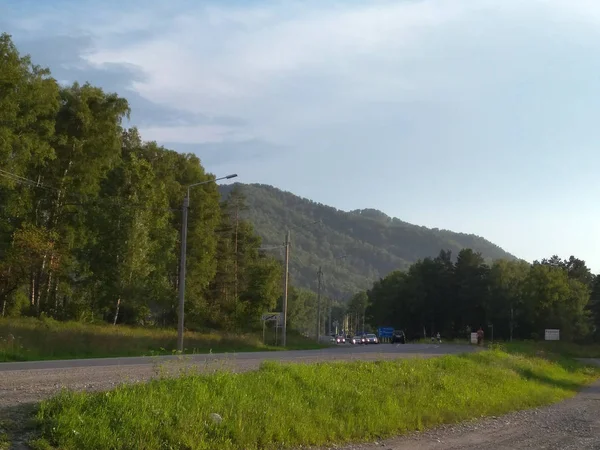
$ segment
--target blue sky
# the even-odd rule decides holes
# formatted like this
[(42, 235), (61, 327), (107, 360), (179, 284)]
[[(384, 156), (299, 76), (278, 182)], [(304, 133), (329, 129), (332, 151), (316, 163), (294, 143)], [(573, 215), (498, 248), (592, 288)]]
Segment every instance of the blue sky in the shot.
[(342, 209), (373, 207), (412, 223), (479, 234), (528, 260), (573, 255), (585, 259), (596, 272), (600, 271), (600, 209), (597, 205), (600, 183), (600, 125), (600, 2), (593, 0), (375, 0), (369, 2), (316, 0), (294, 1), (101, 1), (4, 0), (0, 5), (0, 30), (9, 32), (23, 53), (30, 53), (36, 63), (49, 66), (58, 81), (89, 81), (129, 98), (133, 108), (132, 120), (146, 139), (158, 141), (176, 150), (196, 152), (210, 171), (218, 175), (237, 171), (240, 181), (266, 183)]

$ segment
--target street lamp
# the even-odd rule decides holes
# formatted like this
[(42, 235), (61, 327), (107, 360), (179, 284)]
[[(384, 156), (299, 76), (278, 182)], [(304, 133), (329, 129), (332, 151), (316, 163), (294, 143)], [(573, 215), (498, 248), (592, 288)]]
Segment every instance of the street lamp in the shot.
[(188, 211), (190, 200), (190, 188), (226, 179), (236, 178), (238, 174), (230, 174), (230, 175), (192, 184), (187, 186), (187, 192), (183, 202), (182, 214), (181, 249), (180, 262), (179, 285), (178, 321), (178, 339), (177, 348), (179, 352), (183, 352), (184, 320), (184, 306), (185, 292), (186, 270), (186, 257), (187, 229)]

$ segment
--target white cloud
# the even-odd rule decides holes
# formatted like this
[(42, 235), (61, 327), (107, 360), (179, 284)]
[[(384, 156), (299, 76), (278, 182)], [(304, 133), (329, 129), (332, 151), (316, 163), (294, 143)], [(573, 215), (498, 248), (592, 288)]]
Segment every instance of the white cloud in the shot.
[[(523, 72), (538, 70), (540, 55), (532, 54), (537, 44), (562, 26), (568, 18), (597, 17), (599, 9), (593, 2), (494, 0), (427, 0), (423, 1), (387, 1), (345, 4), (280, 2), (241, 7), (192, 7), (174, 18), (170, 25), (148, 40), (108, 46), (86, 56), (93, 64), (128, 63), (140, 66), (148, 76), (147, 80), (136, 82), (133, 88), (149, 100), (190, 111), (241, 116), (256, 124), (256, 132), (279, 138), (285, 129), (294, 129), (353, 116), (363, 102), (432, 100), (464, 103), (492, 86), (524, 76)], [(150, 28), (161, 17), (147, 14), (143, 21)], [(127, 29), (127, 22), (120, 19), (118, 26)]]

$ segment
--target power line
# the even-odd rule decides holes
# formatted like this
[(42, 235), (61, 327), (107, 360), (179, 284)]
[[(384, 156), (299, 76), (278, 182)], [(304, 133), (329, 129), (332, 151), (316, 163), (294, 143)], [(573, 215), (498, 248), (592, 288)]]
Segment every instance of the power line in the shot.
[(36, 187), (49, 190), (53, 190), (58, 191), (58, 189), (47, 186), (41, 183), (21, 176), (4, 170), (0, 168), (0, 175), (10, 179), (14, 181), (22, 183), (28, 185), (32, 187)]

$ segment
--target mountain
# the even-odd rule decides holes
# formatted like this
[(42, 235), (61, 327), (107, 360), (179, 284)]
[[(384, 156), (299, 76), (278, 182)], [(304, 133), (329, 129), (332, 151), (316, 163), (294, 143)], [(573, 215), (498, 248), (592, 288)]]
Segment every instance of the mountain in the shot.
[[(498, 246), (479, 236), (414, 225), (389, 216), (375, 209), (364, 209), (347, 212), (306, 199), (268, 185), (236, 183), (219, 187), (224, 199), (236, 188), (244, 195), (246, 206), (240, 212), (240, 216), (250, 221), (263, 240), (263, 247), (278, 246), (284, 244), (286, 229), (291, 229), (290, 278), (292, 284), (313, 290), (317, 290), (317, 270), (322, 265), (324, 294), (336, 299), (344, 299), (358, 291), (370, 287), (373, 281), (397, 269), (406, 269), (419, 259), (437, 256), (441, 250), (451, 250), (454, 256), (463, 248), (470, 248), (481, 253), (487, 261), (516, 258)], [(265, 250), (283, 259), (284, 252), (282, 248)]]

